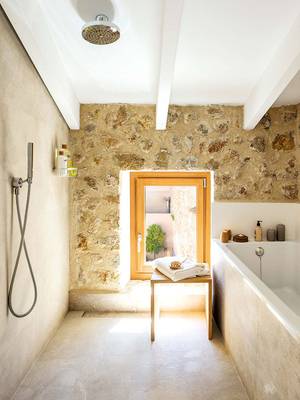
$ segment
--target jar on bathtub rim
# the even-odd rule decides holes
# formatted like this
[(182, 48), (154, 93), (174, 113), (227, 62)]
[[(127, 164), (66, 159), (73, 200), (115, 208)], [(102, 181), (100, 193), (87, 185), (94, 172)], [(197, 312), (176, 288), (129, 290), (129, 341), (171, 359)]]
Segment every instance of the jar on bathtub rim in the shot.
[(276, 235), (277, 241), (285, 241), (285, 225), (283, 224), (277, 224), (276, 229)]
[(276, 233), (275, 229), (268, 229), (267, 232), (267, 241), (275, 241), (276, 239)]

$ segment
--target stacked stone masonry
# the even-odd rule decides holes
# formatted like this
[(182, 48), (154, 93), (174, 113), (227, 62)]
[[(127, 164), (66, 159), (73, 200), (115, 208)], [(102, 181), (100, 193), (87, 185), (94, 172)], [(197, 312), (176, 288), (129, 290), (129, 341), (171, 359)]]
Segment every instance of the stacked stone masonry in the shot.
[(119, 180), (120, 170), (210, 170), (214, 172), (214, 196), (216, 201), (252, 201), (299, 202), (298, 184), (299, 138), (299, 106), (289, 106), (270, 109), (255, 129), (250, 131), (243, 130), (243, 107), (223, 106), (170, 106), (167, 131), (155, 131), (155, 107), (148, 105), (115, 105), (83, 105), (81, 109), (81, 130), (71, 131), (70, 144), (75, 163), (79, 170), (79, 176), (71, 181), (71, 289), (106, 289), (117, 290), (119, 286)]

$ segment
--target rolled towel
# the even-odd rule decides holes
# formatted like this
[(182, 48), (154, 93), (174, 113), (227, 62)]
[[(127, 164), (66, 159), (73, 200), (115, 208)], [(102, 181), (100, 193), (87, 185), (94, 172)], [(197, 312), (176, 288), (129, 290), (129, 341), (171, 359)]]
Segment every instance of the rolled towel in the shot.
[(169, 267), (171, 263), (172, 262), (177, 261), (181, 263), (182, 263), (187, 259), (184, 257), (180, 257), (171, 256), (167, 257), (164, 257), (158, 258), (152, 261), (152, 265), (154, 269), (157, 269), (158, 266), (163, 267)]
[[(177, 281), (198, 276), (202, 276), (209, 275), (210, 273), (207, 263), (198, 263), (183, 257), (163, 257), (157, 259), (153, 261), (153, 266), (160, 272), (166, 276), (173, 281)], [(171, 262), (178, 261), (182, 263), (182, 268), (173, 271), (170, 267)]]

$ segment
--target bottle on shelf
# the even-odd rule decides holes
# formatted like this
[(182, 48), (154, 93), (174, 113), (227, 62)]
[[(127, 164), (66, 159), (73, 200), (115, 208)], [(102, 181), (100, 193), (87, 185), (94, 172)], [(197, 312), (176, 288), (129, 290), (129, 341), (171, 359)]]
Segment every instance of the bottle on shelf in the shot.
[(71, 154), (69, 150), (68, 145), (64, 143), (64, 144), (61, 145), (61, 148), (56, 148), (55, 153), (55, 169), (56, 169), (59, 176), (70, 177), (77, 177), (78, 170), (77, 168), (73, 166), (73, 162), (71, 158)]
[(257, 224), (255, 231), (255, 241), (262, 241), (263, 234), (261, 225), (262, 221), (259, 221), (258, 219)]
[(73, 165), (70, 152), (68, 148), (68, 145), (66, 144), (62, 144), (61, 148), (64, 154), (67, 158), (67, 162), (68, 166), (66, 167), (71, 168), (72, 168)]
[(57, 161), (57, 167), (58, 175), (63, 177), (68, 176), (68, 160), (66, 155), (65, 155), (63, 150), (59, 150), (58, 152)]

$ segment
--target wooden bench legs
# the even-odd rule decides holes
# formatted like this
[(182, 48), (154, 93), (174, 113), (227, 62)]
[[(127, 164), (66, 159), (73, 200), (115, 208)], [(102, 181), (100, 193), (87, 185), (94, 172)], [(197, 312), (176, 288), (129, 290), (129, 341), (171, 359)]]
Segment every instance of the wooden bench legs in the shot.
[[(211, 280), (205, 283), (207, 289), (206, 293), (205, 306), (205, 310), (207, 326), (207, 331), (208, 339), (211, 340), (212, 338), (212, 282)], [(158, 301), (157, 297), (155, 293), (155, 287), (156, 283), (151, 280), (151, 339), (152, 343), (155, 339), (156, 328), (159, 312)]]
[(207, 290), (206, 295), (206, 300), (205, 298), (206, 303), (205, 308), (206, 320), (207, 324), (208, 338), (210, 341), (212, 338), (212, 281), (209, 281), (206, 285)]
[(155, 339), (155, 302), (155, 286), (154, 282), (151, 281), (151, 341), (153, 342)]

